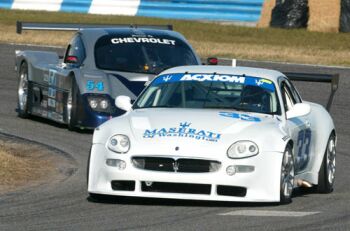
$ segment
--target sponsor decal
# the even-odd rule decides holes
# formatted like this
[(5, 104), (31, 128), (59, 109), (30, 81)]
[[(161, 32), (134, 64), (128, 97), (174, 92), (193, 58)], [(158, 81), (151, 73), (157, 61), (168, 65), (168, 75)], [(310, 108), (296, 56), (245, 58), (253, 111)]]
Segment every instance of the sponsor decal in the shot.
[(256, 122), (261, 122), (261, 119), (257, 117), (251, 116), (246, 114), (242, 114), (233, 112), (219, 112), (219, 115), (225, 117), (233, 118), (235, 119), (239, 119), (243, 121)]
[(42, 100), (41, 103), (41, 107), (46, 108), (47, 108), (48, 104), (48, 101), (46, 100)]
[(207, 130), (193, 128), (191, 127), (191, 123), (185, 122), (179, 123), (179, 127), (166, 128), (154, 129), (146, 129), (143, 135), (143, 138), (167, 137), (179, 137), (190, 138), (199, 140), (203, 140), (212, 142), (216, 142), (221, 138), (221, 134), (210, 131), (205, 131)]
[(49, 81), (48, 79), (49, 85), (56, 85), (56, 75), (57, 71), (53, 69), (50, 69), (49, 72)]
[(56, 100), (49, 98), (48, 101), (48, 106), (54, 108), (56, 107)]
[(49, 88), (48, 91), (48, 97), (55, 98), (56, 98), (56, 90), (53, 88)]
[(46, 110), (42, 110), (42, 113), (41, 113), (43, 117), (47, 117), (48, 116), (48, 112)]
[(125, 38), (112, 38), (111, 41), (112, 44), (117, 44), (134, 43), (149, 43), (158, 44), (171, 45), (175, 45), (175, 40), (164, 39), (158, 38), (149, 38), (131, 37), (127, 37)]
[(63, 103), (57, 102), (56, 105), (56, 112), (60, 114), (63, 114), (63, 107), (64, 109)]
[(51, 112), (49, 111), (47, 115), (47, 117), (51, 119), (56, 121), (63, 122), (63, 116), (55, 112)]
[(201, 82), (205, 81), (220, 82), (227, 82), (244, 84), (245, 82), (245, 77), (241, 76), (229, 75), (221, 75), (215, 74), (217, 75), (209, 74), (186, 74), (179, 80), (182, 81), (197, 81)]
[(63, 100), (63, 92), (58, 91), (57, 93), (56, 91), (56, 100), (60, 102), (64, 101)]
[(166, 74), (160, 76), (153, 81), (151, 85), (156, 85), (164, 83), (180, 82), (185, 81), (209, 82), (224, 82), (233, 83), (252, 86), (257, 86), (265, 89), (269, 91), (274, 92), (275, 91), (275, 87), (272, 81), (265, 79), (257, 77), (246, 76), (240, 75), (216, 74)]
[(49, 76), (46, 72), (43, 76), (43, 80), (44, 82), (48, 82), (49, 80)]

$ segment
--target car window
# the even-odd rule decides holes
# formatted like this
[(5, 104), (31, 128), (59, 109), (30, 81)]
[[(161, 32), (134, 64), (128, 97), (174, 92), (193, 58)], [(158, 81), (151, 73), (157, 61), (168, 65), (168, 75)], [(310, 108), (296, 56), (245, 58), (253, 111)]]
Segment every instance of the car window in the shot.
[(296, 104), (296, 100), (294, 99), (292, 94), (291, 91), (290, 87), (285, 83), (287, 82), (282, 82), (281, 87), (282, 98), (283, 100), (284, 106), (286, 111), (288, 111)]
[(95, 46), (95, 57), (96, 67), (101, 69), (108, 70), (143, 73), (157, 74), (166, 69), (177, 66), (188, 65), (197, 65), (199, 64), (191, 48), (183, 41), (170, 36), (160, 36), (160, 37), (141, 35), (125, 37), (116, 34), (102, 36), (96, 43)]
[(287, 85), (291, 88), (290, 89), (292, 96), (294, 100), (294, 102), (299, 103), (303, 102), (302, 101), (300, 96), (298, 92), (294, 86), (291, 81), (286, 80)]
[(243, 111), (270, 114), (279, 114), (280, 110), (274, 85), (272, 81), (263, 78), (242, 76), (212, 74), (170, 74), (168, 75), (162, 75), (156, 78), (141, 95), (135, 105), (136, 108), (159, 107), (190, 108), (209, 108), (234, 109)]
[(77, 57), (78, 64), (80, 64), (84, 61), (85, 57), (85, 50), (81, 37), (78, 35), (74, 37), (71, 42), (68, 46), (66, 52), (65, 58), (65, 62), (67, 62), (67, 58), (70, 56), (74, 56)]

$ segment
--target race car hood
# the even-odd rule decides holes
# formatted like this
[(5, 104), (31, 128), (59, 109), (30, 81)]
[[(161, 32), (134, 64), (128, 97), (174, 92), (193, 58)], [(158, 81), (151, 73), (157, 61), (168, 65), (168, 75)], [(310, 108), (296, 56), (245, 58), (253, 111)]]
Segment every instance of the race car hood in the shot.
[(239, 134), (250, 127), (256, 128), (268, 123), (275, 123), (273, 117), (269, 115), (248, 113), (244, 113), (220, 110), (184, 109), (177, 109), (160, 108), (156, 109), (139, 109), (132, 112), (128, 115), (129, 122), (133, 133), (137, 140), (148, 138), (163, 140), (165, 138), (172, 139), (176, 137), (180, 138), (193, 135), (195, 140), (200, 140), (210, 142), (215, 142), (220, 140), (224, 135), (233, 134)]
[(109, 138), (117, 134), (123, 134), (128, 136), (130, 140), (132, 150), (137, 149), (136, 153), (143, 153), (146, 148), (149, 152), (160, 153), (167, 153), (179, 147), (185, 153), (190, 153), (194, 150), (200, 148), (203, 153), (221, 152), (226, 153), (227, 149), (234, 143), (241, 140), (250, 140), (257, 144), (261, 150), (270, 151), (280, 151), (285, 149), (283, 138), (287, 135), (283, 132), (282, 123), (278, 117), (265, 114), (241, 112), (237, 111), (209, 109), (189, 109), (167, 108), (151, 108), (149, 109), (137, 109), (129, 112), (122, 116), (114, 118), (100, 126), (95, 132), (93, 142), (98, 143), (106, 144)]
[(115, 125), (116, 130), (113, 134), (121, 134), (123, 133), (130, 134), (130, 141), (145, 147), (150, 145), (163, 146), (184, 146), (188, 148), (188, 151), (195, 146), (201, 146), (202, 148), (215, 149), (222, 148), (226, 149), (233, 143), (240, 140), (251, 140), (257, 143), (269, 142), (271, 138), (271, 133), (281, 133), (279, 126), (280, 122), (275, 116), (263, 114), (221, 110), (185, 109), (154, 108), (150, 109), (138, 109), (130, 112), (120, 120), (126, 120), (129, 125), (128, 131), (123, 132), (119, 130), (122, 126)]

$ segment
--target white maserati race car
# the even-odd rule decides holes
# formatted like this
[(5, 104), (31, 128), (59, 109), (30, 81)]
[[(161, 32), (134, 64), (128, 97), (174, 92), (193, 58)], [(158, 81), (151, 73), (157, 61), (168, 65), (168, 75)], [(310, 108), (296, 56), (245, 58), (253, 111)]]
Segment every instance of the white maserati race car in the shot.
[(243, 67), (211, 66), (186, 66), (168, 69), (151, 81), (132, 106), (129, 96), (120, 96), (116, 98), (116, 107), (127, 111), (124, 115), (111, 119), (95, 129), (88, 167), (88, 192), (92, 198), (99, 198), (103, 195), (110, 195), (161, 198), (228, 201), (278, 202), (287, 203), (291, 201), (293, 187), (317, 187), (319, 192), (328, 193), (333, 190), (335, 172), (336, 134), (332, 118), (323, 106), (303, 100), (290, 80), (332, 82), (332, 93), (327, 107), (330, 107), (334, 93), (337, 88), (338, 76), (290, 73), (285, 75), (280, 72), (271, 70)]

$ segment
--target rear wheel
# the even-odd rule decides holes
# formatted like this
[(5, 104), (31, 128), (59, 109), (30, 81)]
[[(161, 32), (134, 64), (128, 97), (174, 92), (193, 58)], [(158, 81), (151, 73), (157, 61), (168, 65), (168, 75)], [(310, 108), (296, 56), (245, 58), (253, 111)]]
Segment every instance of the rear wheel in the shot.
[(335, 160), (336, 156), (336, 152), (335, 135), (332, 134), (329, 139), (328, 142), (323, 159), (318, 178), (318, 184), (317, 188), (319, 193), (329, 193), (333, 191), (333, 187), (335, 178), (336, 163)]
[(29, 90), (28, 83), (28, 66), (26, 62), (24, 62), (20, 67), (19, 75), (18, 88), (18, 108), (17, 112), (19, 117), (23, 118), (27, 118), (29, 116), (28, 113), (28, 88)]
[(284, 152), (282, 162), (281, 170), (280, 189), (280, 203), (284, 204), (289, 203), (291, 202), (292, 194), (294, 183), (295, 170), (294, 169), (294, 161), (292, 152), (292, 148), (289, 146), (287, 146)]

